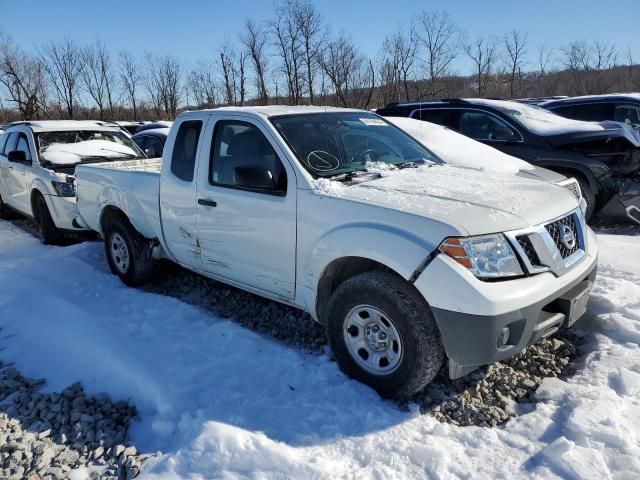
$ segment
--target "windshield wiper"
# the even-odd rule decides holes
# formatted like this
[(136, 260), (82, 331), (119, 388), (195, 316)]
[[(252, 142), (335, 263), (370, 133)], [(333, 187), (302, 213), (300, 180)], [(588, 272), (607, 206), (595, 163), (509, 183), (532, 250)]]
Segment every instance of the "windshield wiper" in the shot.
[(407, 161), (394, 164), (397, 168), (401, 169), (408, 168), (416, 168), (421, 165), (423, 165), (427, 163), (424, 159), (418, 159), (420, 160)]
[(141, 158), (137, 156), (139, 155), (134, 154), (111, 149), (101, 148), (99, 149), (102, 151), (116, 153), (126, 158)]
[(327, 176), (324, 178), (329, 178), (332, 180), (343, 182), (347, 182), (351, 181), (355, 178), (364, 175), (368, 174), (372, 174), (378, 177), (382, 175), (378, 173), (369, 172), (369, 171), (365, 169), (360, 169), (352, 171), (341, 174), (339, 174), (332, 176)]

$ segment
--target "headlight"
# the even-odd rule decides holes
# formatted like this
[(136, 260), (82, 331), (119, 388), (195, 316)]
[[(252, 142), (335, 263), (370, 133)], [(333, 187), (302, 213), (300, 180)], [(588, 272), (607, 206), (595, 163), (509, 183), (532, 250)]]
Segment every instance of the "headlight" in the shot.
[(477, 278), (486, 279), (520, 276), (524, 273), (514, 252), (505, 237), (500, 234), (463, 238), (449, 237), (440, 244), (439, 250), (473, 273)]
[(75, 187), (73, 183), (63, 182), (52, 181), (52, 184), (58, 195), (62, 197), (75, 197)]

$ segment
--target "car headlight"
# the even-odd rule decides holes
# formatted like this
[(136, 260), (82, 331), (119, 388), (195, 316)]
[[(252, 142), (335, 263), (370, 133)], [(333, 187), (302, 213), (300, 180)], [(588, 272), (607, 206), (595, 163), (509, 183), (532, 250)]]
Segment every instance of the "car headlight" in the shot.
[(64, 182), (52, 181), (52, 184), (58, 195), (62, 197), (75, 197), (75, 185), (72, 183)]
[(439, 247), (439, 250), (467, 269), (477, 277), (481, 279), (490, 279), (520, 276), (524, 274), (516, 255), (505, 237), (501, 234), (492, 234), (465, 238), (451, 237), (444, 240)]

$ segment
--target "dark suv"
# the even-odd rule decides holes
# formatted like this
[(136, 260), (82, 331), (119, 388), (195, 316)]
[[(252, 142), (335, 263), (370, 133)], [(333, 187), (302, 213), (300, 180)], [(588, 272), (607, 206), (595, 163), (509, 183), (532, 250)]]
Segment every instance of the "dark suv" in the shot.
[(564, 117), (578, 120), (589, 121), (612, 121), (624, 123), (633, 126), (640, 127), (640, 94), (636, 93), (618, 94), (584, 96), (547, 101), (539, 104), (542, 107)]
[(571, 120), (537, 107), (511, 101), (476, 99), (455, 99), (441, 101), (391, 104), (376, 112), (383, 116), (409, 117), (443, 125), (514, 156), (538, 166), (553, 170), (578, 180), (587, 204), (587, 219), (595, 215), (614, 221), (632, 220), (640, 225), (640, 143), (632, 130), (617, 124), (601, 124)]

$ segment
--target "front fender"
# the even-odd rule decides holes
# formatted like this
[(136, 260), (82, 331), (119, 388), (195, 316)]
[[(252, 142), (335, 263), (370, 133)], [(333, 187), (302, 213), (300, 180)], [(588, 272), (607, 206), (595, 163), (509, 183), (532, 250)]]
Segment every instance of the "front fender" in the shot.
[[(315, 306), (319, 282), (326, 268), (336, 260), (347, 257), (359, 257), (377, 262), (389, 268), (404, 278), (409, 280), (419, 266), (437, 246), (436, 242), (432, 242), (408, 232), (386, 225), (381, 225), (373, 223), (360, 223), (341, 226), (329, 231), (318, 240), (308, 254), (300, 270), (302, 302), (313, 317), (317, 318)], [(439, 237), (438, 242), (443, 239)]]

